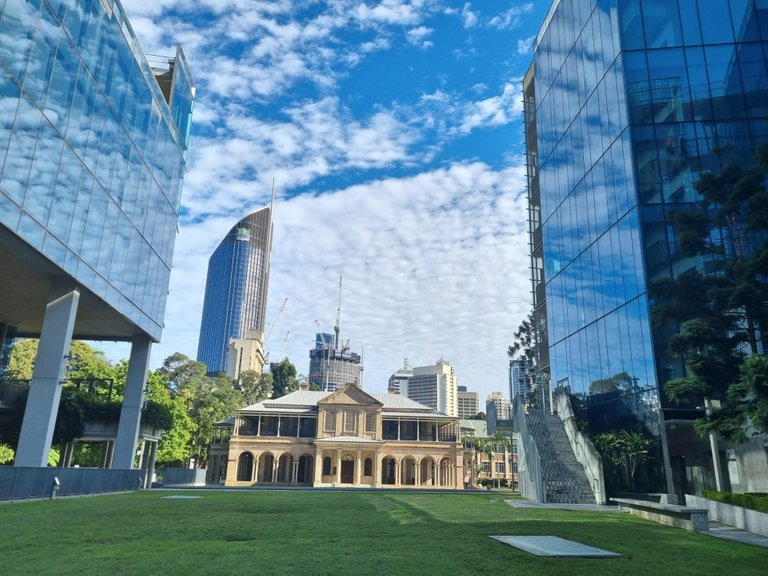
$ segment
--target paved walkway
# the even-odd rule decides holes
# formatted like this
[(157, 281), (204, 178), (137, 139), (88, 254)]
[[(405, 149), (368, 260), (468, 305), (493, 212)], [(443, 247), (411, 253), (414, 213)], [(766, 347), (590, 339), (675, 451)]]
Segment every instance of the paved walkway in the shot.
[[(701, 534), (751, 545), (768, 548), (768, 537), (715, 521), (709, 520), (709, 532), (699, 532)], [(506, 502), (513, 507), (522, 508), (555, 509), (612, 512), (616, 512), (620, 511), (618, 506), (610, 505), (566, 504), (555, 504), (543, 503), (526, 500), (507, 500)]]

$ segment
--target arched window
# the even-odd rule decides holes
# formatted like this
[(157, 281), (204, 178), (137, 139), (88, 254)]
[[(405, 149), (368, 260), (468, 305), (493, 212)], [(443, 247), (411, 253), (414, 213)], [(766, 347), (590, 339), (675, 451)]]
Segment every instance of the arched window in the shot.
[(325, 475), (330, 475), (331, 473), (331, 458), (327, 456), (323, 458), (322, 470), (322, 474)]
[(363, 471), (364, 476), (372, 476), (372, 459), (370, 458), (366, 458), (364, 462), (364, 473)]

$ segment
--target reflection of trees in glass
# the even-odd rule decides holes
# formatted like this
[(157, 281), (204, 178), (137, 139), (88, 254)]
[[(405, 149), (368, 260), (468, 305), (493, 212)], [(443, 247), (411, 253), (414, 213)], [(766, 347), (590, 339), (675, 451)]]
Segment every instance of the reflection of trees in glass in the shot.
[(756, 433), (768, 434), (768, 360), (764, 355), (768, 342), (763, 328), (768, 326), (768, 192), (765, 187), (768, 174), (768, 145), (763, 144), (755, 151), (756, 168), (748, 168), (732, 162), (718, 174), (705, 173), (694, 185), (701, 198), (698, 203), (687, 208), (670, 211), (669, 216), (674, 226), (677, 246), (681, 256), (691, 258), (696, 265), (673, 279), (656, 282), (651, 288), (656, 304), (652, 317), (657, 325), (673, 323), (680, 328), (669, 339), (667, 351), (685, 364), (685, 375), (669, 380), (663, 389), (672, 401), (701, 403), (701, 399), (721, 400), (722, 408), (697, 420), (697, 431), (703, 435), (715, 430), (731, 440), (741, 441), (747, 438), (749, 427)]
[(528, 386), (530, 393), (527, 398), (521, 400), (531, 408), (547, 408), (549, 401), (549, 374), (540, 371), (538, 349), (541, 344), (542, 331), (547, 328), (537, 325), (539, 321), (534, 313), (529, 313), (528, 317), (522, 322), (514, 336), (514, 343), (508, 347), (507, 356), (512, 359), (518, 358), (523, 362)]
[(646, 469), (644, 465), (652, 459), (651, 451), (655, 444), (654, 440), (645, 434), (622, 429), (605, 432), (594, 437), (593, 442), (602, 457), (605, 476), (609, 492), (614, 493), (625, 491), (646, 491), (648, 487), (647, 481), (640, 479)]

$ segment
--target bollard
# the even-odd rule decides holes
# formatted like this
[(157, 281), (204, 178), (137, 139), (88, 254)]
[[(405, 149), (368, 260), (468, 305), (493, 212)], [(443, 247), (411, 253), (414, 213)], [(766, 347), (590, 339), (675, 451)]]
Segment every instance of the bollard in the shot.
[(50, 498), (51, 500), (55, 499), (60, 488), (60, 481), (58, 477), (54, 477), (52, 483), (51, 490), (51, 494)]

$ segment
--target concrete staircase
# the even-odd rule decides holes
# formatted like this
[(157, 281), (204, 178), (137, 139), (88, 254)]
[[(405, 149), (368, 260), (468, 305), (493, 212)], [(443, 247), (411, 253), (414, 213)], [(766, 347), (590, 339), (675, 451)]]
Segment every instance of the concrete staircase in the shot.
[(526, 424), (539, 452), (546, 502), (557, 503), (595, 504), (595, 499), (582, 465), (576, 460), (561, 420), (557, 415), (546, 414), (540, 411), (532, 411), (526, 414)]

